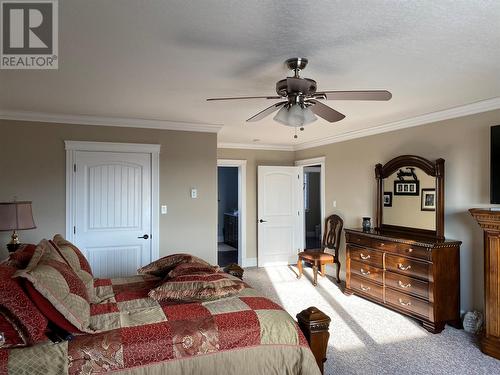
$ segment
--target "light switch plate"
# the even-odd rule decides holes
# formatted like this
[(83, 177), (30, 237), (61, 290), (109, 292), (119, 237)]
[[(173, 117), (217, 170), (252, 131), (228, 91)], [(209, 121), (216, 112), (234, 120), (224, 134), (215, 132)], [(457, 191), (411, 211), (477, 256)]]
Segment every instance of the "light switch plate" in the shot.
[(197, 199), (197, 190), (196, 188), (192, 188), (191, 191), (191, 198), (195, 199), (196, 197)]
[(167, 214), (167, 205), (161, 205), (161, 214), (163, 215)]

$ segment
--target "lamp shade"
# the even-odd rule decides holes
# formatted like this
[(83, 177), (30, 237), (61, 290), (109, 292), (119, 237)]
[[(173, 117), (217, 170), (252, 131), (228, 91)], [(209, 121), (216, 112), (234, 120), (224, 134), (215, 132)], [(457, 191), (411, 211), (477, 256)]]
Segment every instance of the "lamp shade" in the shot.
[(317, 118), (309, 107), (303, 107), (297, 104), (293, 104), (289, 107), (285, 106), (281, 108), (275, 116), (274, 120), (278, 122), (288, 126), (295, 127), (302, 126), (308, 124), (317, 120)]
[(32, 211), (32, 202), (28, 201), (24, 201), (22, 202), (10, 202), (0, 203), (0, 231), (20, 230), (31, 229), (36, 228), (33, 218)]

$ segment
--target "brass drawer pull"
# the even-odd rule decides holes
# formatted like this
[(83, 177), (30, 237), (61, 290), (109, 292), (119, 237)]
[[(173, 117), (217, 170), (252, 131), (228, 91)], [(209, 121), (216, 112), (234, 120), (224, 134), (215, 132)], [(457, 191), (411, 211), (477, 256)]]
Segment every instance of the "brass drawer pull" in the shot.
[(360, 258), (363, 260), (367, 260), (371, 258), (371, 256), (369, 255), (365, 255), (362, 253), (360, 253)]
[(369, 275), (370, 273), (370, 271), (365, 271), (362, 267), (360, 270), (361, 274), (365, 275)]
[(369, 291), (371, 288), (370, 287), (366, 287), (362, 284), (360, 284), (360, 289), (363, 291)]
[(398, 263), (398, 269), (399, 269), (403, 271), (405, 271), (411, 269), (411, 265), (406, 266), (402, 265), (404, 264)]
[(401, 281), (399, 279), (398, 283), (401, 288), (409, 288), (411, 287), (411, 283), (405, 284)]
[(413, 252), (413, 249), (412, 248), (408, 248), (407, 251), (409, 253)]
[(380, 247), (381, 245), (382, 247), (386, 245), (384, 243), (380, 243)]
[(403, 299), (399, 298), (399, 303), (404, 306), (409, 306), (413, 305), (411, 303), (411, 301), (405, 302)]

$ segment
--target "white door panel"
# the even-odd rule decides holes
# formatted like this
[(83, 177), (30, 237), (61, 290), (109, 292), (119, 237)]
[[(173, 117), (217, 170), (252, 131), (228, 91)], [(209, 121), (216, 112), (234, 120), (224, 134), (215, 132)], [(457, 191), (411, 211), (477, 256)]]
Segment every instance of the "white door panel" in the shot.
[(297, 262), (297, 254), (300, 250), (301, 246), (299, 229), (301, 224), (300, 211), (302, 199), (302, 169), (298, 167), (268, 166), (258, 166), (258, 266), (264, 266), (289, 264)]
[[(138, 153), (88, 152), (83, 151), (75, 153), (76, 175), (76, 188), (75, 243), (82, 248), (90, 263), (96, 277), (115, 277), (135, 274), (137, 269), (151, 261), (151, 154)], [(149, 239), (142, 239), (145, 234)]]

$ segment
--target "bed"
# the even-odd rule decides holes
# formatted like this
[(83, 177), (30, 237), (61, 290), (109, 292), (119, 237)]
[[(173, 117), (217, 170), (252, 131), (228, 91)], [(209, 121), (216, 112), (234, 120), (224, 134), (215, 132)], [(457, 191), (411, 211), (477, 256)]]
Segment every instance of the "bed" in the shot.
[(0, 349), (0, 373), (17, 374), (98, 374), (102, 373), (131, 374), (291, 374), (317, 375), (322, 371), (328, 337), (329, 318), (314, 308), (307, 309), (298, 315), (298, 324), (278, 305), (262, 296), (248, 285), (236, 295), (214, 301), (199, 303), (184, 303), (158, 302), (148, 297), (148, 291), (161, 280), (145, 274), (124, 278), (94, 280), (95, 293), (100, 302), (91, 305), (91, 326), (97, 333), (77, 335), (71, 340), (58, 343), (48, 341), (24, 348)]

